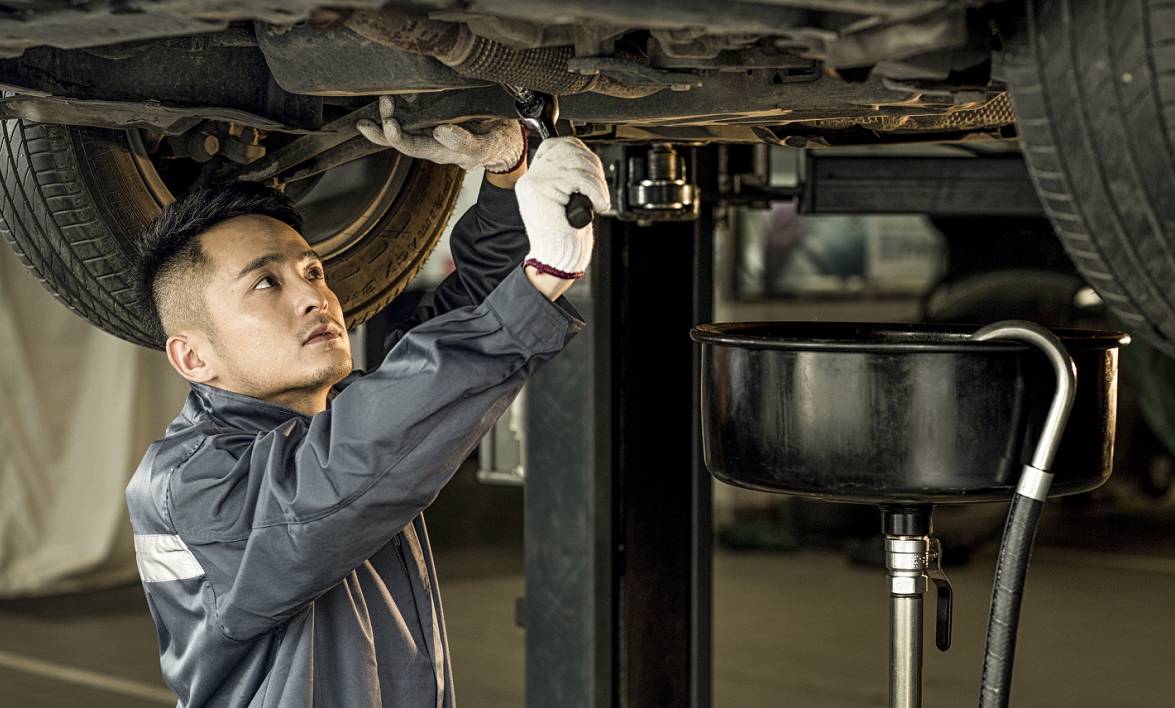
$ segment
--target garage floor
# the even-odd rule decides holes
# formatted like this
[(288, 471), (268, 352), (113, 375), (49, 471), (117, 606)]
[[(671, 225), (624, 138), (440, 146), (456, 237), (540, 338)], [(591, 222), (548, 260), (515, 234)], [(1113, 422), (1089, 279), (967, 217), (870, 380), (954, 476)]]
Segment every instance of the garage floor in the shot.
[[(1107, 512), (1054, 510), (1042, 531), (1030, 575), (1018, 654), (1014, 703), (1021, 706), (1115, 707), (1168, 705), (1175, 694), (1175, 519), (1175, 506), (1149, 503)], [(876, 707), (885, 703), (887, 607), (880, 570), (850, 565), (840, 553), (805, 551), (784, 554), (718, 552), (715, 567), (715, 706), (814, 706), (834, 708)], [(70, 705), (139, 707), (174, 704), (159, 680), (154, 631), (137, 586), (92, 595), (0, 603), (0, 705), (27, 708)], [(513, 626), (514, 600), (522, 591), (518, 548), (504, 545), (437, 553), (461, 705), (488, 708), (522, 706), (523, 632)], [(994, 550), (988, 546), (963, 567), (947, 568), (957, 593), (955, 645), (946, 655), (936, 653), (928, 626), (925, 698), (928, 707), (974, 706)], [(1131, 539), (1129, 549), (1118, 539)]]

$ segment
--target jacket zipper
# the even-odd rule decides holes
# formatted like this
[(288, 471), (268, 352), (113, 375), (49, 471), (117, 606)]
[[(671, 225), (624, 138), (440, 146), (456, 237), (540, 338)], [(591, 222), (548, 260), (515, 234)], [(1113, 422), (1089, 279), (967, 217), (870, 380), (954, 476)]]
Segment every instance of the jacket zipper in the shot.
[(396, 535), (393, 540), (397, 548), (397, 554), (399, 558), (407, 580), (412, 597), (413, 609), (425, 643), (424, 649), (426, 654), (431, 658), (432, 650), (429, 649), (429, 642), (424, 624), (419, 605), (419, 598), (414, 575), (409, 569), (403, 553), (401, 535)]
[(410, 588), (415, 597), (415, 590), (414, 585), (411, 581), (411, 576), (409, 572), (408, 567), (403, 555), (401, 536), (402, 532), (393, 537), (393, 542), (401, 565), (409, 582)]

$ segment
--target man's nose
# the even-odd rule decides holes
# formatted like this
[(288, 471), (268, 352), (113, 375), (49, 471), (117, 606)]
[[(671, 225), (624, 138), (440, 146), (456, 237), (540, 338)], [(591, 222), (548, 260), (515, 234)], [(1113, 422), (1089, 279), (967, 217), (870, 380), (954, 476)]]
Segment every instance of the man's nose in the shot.
[(319, 287), (310, 282), (302, 281), (298, 296), (299, 298), (299, 312), (306, 314), (316, 309), (326, 311), (329, 303), (327, 292), (325, 287)]

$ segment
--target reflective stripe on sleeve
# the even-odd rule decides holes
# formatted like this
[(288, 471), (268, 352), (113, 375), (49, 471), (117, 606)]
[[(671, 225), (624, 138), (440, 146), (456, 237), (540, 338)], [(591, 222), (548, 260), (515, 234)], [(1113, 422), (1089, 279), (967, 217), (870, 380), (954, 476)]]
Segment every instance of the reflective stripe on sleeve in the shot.
[(179, 580), (204, 576), (204, 571), (181, 538), (177, 535), (156, 534), (134, 535), (137, 565), (141, 579), (144, 583)]

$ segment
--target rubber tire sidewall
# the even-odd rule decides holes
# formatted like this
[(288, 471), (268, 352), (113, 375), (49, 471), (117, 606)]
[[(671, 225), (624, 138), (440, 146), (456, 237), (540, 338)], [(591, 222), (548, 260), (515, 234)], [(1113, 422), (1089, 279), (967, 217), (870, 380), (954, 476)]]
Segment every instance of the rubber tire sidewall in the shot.
[[(96, 326), (127, 341), (159, 349), (135, 296), (135, 238), (163, 208), (141, 174), (124, 131), (6, 119), (0, 143), (0, 232), (22, 261), (58, 300)], [(378, 313), (412, 281), (436, 246), (455, 205), (464, 175), (460, 168), (415, 160), (395, 199), (360, 240), (326, 263), (327, 281), (341, 301), (348, 327), (356, 326)]]
[(1008, 83), (1027, 164), (1044, 207), (1074, 264), (1130, 332), (1147, 338), (1169, 355), (1175, 355), (1175, 149), (1175, 8), (1153, 7), (1138, 0), (1111, 4), (1101, 0), (1029, 0), (1026, 15), (1000, 31), (1005, 45), (996, 65), (997, 74)]

